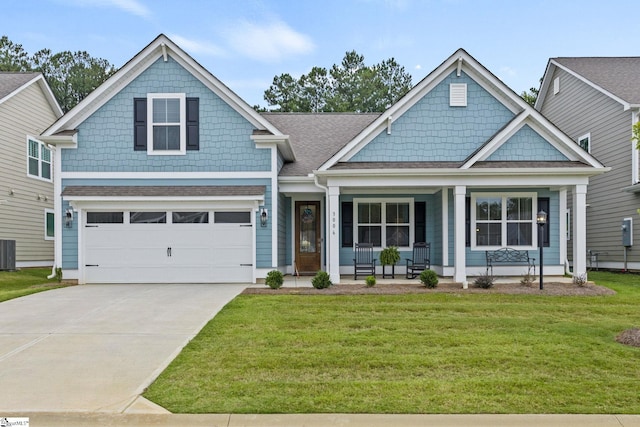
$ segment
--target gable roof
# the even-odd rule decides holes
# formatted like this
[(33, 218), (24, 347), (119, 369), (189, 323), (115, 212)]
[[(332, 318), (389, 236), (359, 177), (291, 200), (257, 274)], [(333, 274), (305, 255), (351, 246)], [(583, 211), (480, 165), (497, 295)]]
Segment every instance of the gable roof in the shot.
[(368, 125), (378, 117), (381, 113), (261, 113), (264, 117), (289, 136), (290, 142), (296, 154), (296, 162), (284, 164), (279, 176), (307, 176), (319, 167), (349, 142)]
[(49, 86), (43, 76), (40, 72), (0, 72), (0, 104), (14, 96), (30, 85), (36, 83), (39, 85), (43, 93), (56, 117), (61, 117), (63, 113)]
[(161, 34), (82, 101), (44, 132), (43, 135), (50, 136), (74, 129), (121, 90), (160, 58), (170, 56), (253, 125), (256, 129), (268, 131), (273, 135), (284, 135), (243, 100), (166, 36)]
[(625, 109), (640, 106), (640, 57), (558, 57), (549, 59), (538, 99), (536, 103), (536, 108), (540, 107), (552, 84), (551, 80), (556, 68), (560, 68), (570, 74), (599, 91), (621, 103)]
[(462, 70), (514, 114), (515, 118), (496, 134), (484, 143), (482, 147), (460, 166), (460, 169), (468, 169), (473, 167), (475, 163), (487, 160), (488, 156), (504, 143), (518, 130), (526, 124), (534, 127), (536, 131), (547, 136), (552, 144), (570, 159), (597, 168), (603, 168), (602, 164), (578, 146), (547, 119), (463, 49), (459, 49), (428, 75), (395, 104), (389, 108), (318, 168), (320, 172), (332, 169), (339, 163), (347, 161), (369, 143), (398, 117), (406, 112), (448, 76), (453, 72), (461, 74)]

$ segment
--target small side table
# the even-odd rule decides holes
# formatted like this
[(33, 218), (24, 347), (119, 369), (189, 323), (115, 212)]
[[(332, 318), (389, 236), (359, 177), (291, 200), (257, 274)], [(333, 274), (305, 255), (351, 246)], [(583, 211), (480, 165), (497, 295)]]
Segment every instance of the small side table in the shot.
[(382, 265), (382, 275), (383, 279), (386, 278), (390, 278), (395, 279), (395, 264), (393, 264), (389, 267), (391, 267), (391, 274), (386, 274), (386, 269), (387, 265)]

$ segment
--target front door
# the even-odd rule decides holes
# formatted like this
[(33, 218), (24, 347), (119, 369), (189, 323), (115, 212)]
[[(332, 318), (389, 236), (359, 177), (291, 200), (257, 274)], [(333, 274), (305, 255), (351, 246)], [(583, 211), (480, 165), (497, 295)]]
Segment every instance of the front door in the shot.
[(296, 271), (300, 274), (315, 274), (320, 270), (321, 264), (321, 247), (320, 224), (320, 202), (316, 201), (310, 202), (296, 202), (296, 206), (295, 213), (296, 217), (295, 226), (295, 251)]

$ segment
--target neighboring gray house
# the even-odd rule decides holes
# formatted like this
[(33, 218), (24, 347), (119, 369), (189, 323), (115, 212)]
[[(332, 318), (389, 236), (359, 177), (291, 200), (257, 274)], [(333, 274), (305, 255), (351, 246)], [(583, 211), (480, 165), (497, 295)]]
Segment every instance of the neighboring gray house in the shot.
[[(640, 57), (560, 57), (549, 60), (535, 107), (579, 145), (612, 170), (608, 173), (591, 179), (587, 199), (587, 222), (586, 246), (591, 255), (591, 267), (605, 268), (640, 270), (640, 248), (635, 247), (640, 241), (640, 227), (638, 213), (640, 206), (640, 169), (639, 154), (632, 139), (632, 125), (638, 121), (640, 106)], [(570, 248), (573, 236), (568, 235)]]
[(14, 240), (16, 244), (15, 262), (17, 267), (48, 266), (53, 265), (54, 253), (54, 235), (53, 154), (50, 146), (42, 142), (38, 136), (57, 119), (62, 116), (62, 112), (54, 96), (41, 73), (26, 73), (0, 72), (0, 240)]

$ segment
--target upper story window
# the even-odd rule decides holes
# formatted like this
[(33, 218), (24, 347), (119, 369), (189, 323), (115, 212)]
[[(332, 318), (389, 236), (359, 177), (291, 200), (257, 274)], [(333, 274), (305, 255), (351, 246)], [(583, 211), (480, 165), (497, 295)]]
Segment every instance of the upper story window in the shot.
[(591, 149), (590, 140), (590, 133), (588, 133), (578, 138), (578, 143), (581, 148), (590, 153), (590, 147)]
[(145, 98), (134, 98), (134, 151), (145, 151), (150, 155), (183, 155), (190, 150), (199, 150), (199, 98), (187, 98), (184, 93), (151, 93)]
[(536, 232), (536, 225), (537, 200), (535, 194), (523, 193), (516, 194), (472, 194), (471, 200), (472, 212), (471, 224), (475, 231), (471, 236), (471, 247), (485, 249), (505, 247), (526, 248), (534, 248), (537, 243)]
[(45, 180), (50, 181), (52, 180), (51, 156), (51, 150), (42, 142), (29, 137), (27, 139), (28, 161), (27, 168), (28, 176)]

